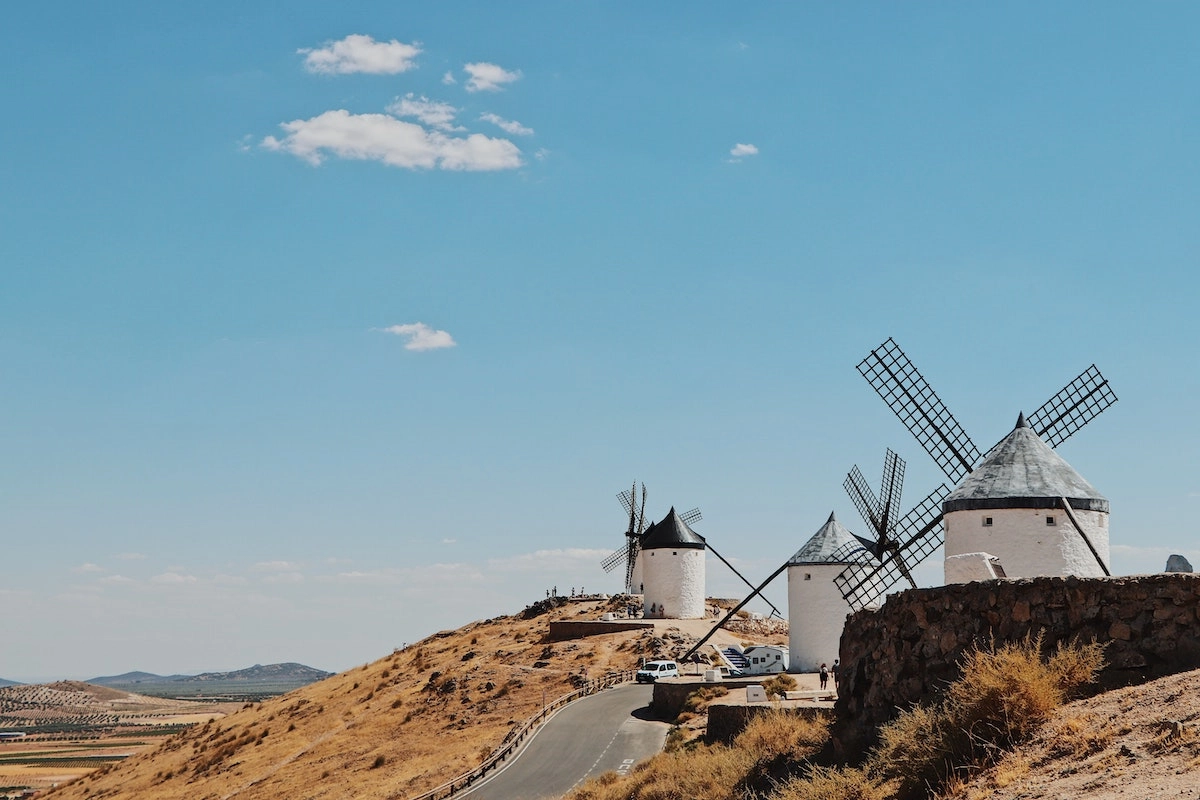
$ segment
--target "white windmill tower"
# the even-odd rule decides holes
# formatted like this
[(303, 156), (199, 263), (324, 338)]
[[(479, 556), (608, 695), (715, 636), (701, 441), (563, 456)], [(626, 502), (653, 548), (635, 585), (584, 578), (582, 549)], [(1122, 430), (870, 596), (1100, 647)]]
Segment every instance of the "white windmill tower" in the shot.
[(995, 577), (995, 563), (989, 564), (983, 554), (993, 555), (1007, 577), (1025, 577), (1049, 575), (1095, 577), (1109, 574), (1109, 501), (1102, 495), (1034, 432), (1022, 413), (1013, 431), (996, 445), (943, 502), (946, 556), (945, 581), (951, 583)]
[(850, 564), (876, 565), (877, 561), (872, 553), (873, 543), (859, 538), (842, 525), (832, 512), (827, 521), (787, 563), (789, 638), (789, 672), (816, 672), (822, 662), (831, 663), (838, 656), (840, 639), (848, 610), (847, 603), (833, 580)]
[(680, 619), (704, 618), (705, 614), (705, 540), (691, 529), (672, 507), (664, 519), (651, 525), (642, 536), (640, 545), (646, 617)]

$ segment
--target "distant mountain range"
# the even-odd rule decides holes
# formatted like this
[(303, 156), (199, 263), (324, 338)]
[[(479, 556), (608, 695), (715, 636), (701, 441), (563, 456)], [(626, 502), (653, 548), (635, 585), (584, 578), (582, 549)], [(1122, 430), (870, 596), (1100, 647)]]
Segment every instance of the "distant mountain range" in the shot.
[(4, 679), (0, 678), (0, 688), (9, 686), (22, 685), (17, 682)]
[(146, 672), (136, 671), (114, 676), (105, 676), (88, 679), (88, 683), (104, 686), (125, 688), (135, 686), (173, 684), (237, 683), (242, 684), (292, 684), (299, 686), (319, 681), (334, 674), (296, 663), (285, 663), (268, 665), (257, 665), (236, 671), (204, 673), (196, 675), (177, 675), (163, 676)]

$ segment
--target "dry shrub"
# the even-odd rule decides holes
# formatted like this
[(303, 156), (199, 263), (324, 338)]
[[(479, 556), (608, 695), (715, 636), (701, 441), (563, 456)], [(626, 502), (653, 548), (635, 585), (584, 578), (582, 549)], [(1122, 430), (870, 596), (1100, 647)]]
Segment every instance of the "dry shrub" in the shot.
[(754, 717), (736, 739), (735, 746), (751, 751), (757, 761), (767, 761), (783, 756), (795, 761), (810, 758), (825, 745), (829, 737), (828, 722), (789, 713), (783, 710), (773, 710)]
[(1102, 665), (1102, 645), (1076, 642), (1060, 645), (1056, 653), (1043, 660), (1041, 635), (1018, 642), (977, 648), (965, 655), (961, 677), (950, 686), (940, 704), (928, 707), (917, 707), (882, 728), (879, 742), (870, 759), (873, 774), (897, 778), (899, 785), (897, 796), (900, 800), (921, 797), (944, 786), (950, 777), (993, 765), (1006, 750), (1029, 737), (1068, 698), (1094, 677)]
[(729, 691), (725, 686), (717, 685), (702, 687), (689, 694), (683, 705), (683, 709), (688, 712), (698, 712), (704, 708), (715, 698), (727, 695)]
[(661, 754), (635, 769), (625, 778), (614, 780), (607, 775), (589, 781), (569, 795), (570, 800), (706, 800), (740, 800), (741, 795), (734, 795), (734, 788), (752, 764), (752, 756), (744, 750), (722, 746), (700, 746), (695, 749)]
[(774, 762), (802, 762), (822, 747), (828, 739), (827, 724), (781, 711), (773, 711), (755, 718), (731, 746), (697, 744), (661, 754), (635, 768), (628, 776), (618, 779), (607, 776), (587, 782), (568, 797), (572, 800), (739, 800), (748, 796), (761, 796), (770, 787), (755, 782), (764, 765)]
[(785, 696), (787, 692), (797, 689), (798, 684), (795, 678), (789, 674), (785, 673), (780, 673), (775, 676), (763, 682), (762, 685), (764, 690), (768, 696)]
[(1027, 756), (1010, 754), (1005, 757), (993, 768), (991, 777), (992, 783), (997, 789), (1004, 789), (1029, 773), (1031, 765)]
[(871, 776), (866, 771), (850, 768), (827, 768), (815, 767), (807, 777), (790, 781), (779, 791), (772, 795), (772, 800), (889, 800), (892, 796), (892, 787), (886, 782)]
[(1094, 718), (1072, 717), (1062, 721), (1056, 726), (1050, 739), (1049, 756), (1057, 758), (1067, 756), (1077, 759), (1082, 759), (1102, 751), (1115, 737), (1115, 731), (1112, 725), (1101, 723)]
[(1147, 748), (1151, 753), (1160, 754), (1178, 749), (1195, 741), (1197, 737), (1195, 728), (1180, 721), (1171, 720), (1160, 723), (1159, 733), (1147, 743)]

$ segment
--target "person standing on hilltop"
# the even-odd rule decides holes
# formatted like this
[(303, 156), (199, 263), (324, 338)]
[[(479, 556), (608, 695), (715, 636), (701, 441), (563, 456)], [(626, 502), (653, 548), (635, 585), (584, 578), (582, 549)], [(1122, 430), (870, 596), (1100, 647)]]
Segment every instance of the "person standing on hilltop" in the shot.
[(819, 671), (820, 687), (821, 691), (826, 689), (829, 675), (829, 671), (826, 663), (823, 662), (820, 666)]
[(835, 689), (836, 690), (839, 685), (839, 671), (840, 661), (836, 658), (831, 668), (831, 672)]

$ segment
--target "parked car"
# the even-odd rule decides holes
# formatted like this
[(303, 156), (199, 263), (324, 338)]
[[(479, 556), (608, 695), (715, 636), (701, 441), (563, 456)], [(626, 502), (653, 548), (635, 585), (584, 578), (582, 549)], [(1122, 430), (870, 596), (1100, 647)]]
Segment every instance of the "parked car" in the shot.
[(647, 663), (640, 669), (636, 672), (636, 680), (640, 683), (652, 683), (660, 678), (673, 677), (678, 677), (680, 673), (676, 661), (663, 660), (661, 661), (652, 661)]

